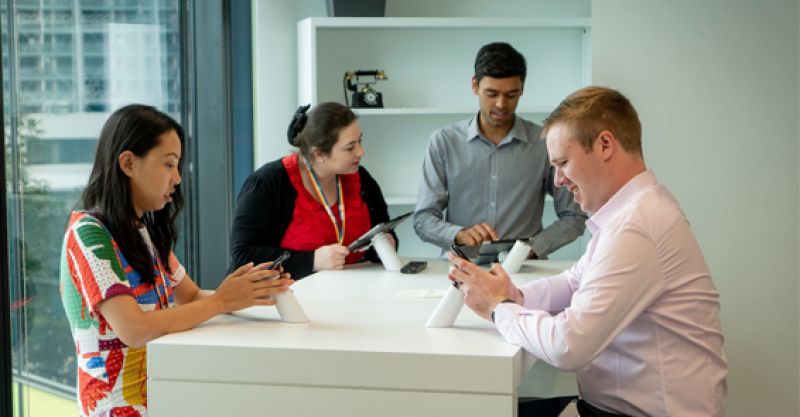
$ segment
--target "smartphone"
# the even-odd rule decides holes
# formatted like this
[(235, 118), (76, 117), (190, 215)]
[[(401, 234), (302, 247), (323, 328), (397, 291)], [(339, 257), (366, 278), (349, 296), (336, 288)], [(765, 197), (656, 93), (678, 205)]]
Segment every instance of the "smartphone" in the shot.
[(457, 255), (459, 257), (465, 260), (470, 261), (470, 260), (464, 253), (457, 245), (454, 244), (450, 246), (451, 251)]
[(406, 274), (415, 274), (425, 269), (428, 263), (424, 261), (410, 261), (401, 268), (400, 272)]
[(273, 261), (274, 262), (265, 269), (269, 270), (274, 270), (279, 268), (291, 255), (292, 254), (288, 251), (284, 251)]
[[(459, 257), (470, 262), (471, 262), (467, 256), (464, 253), (457, 245), (454, 244), (450, 246), (451, 251), (457, 255)], [(458, 288), (462, 285), (461, 281), (456, 280), (454, 281), (453, 282), (453, 286), (457, 288)]]

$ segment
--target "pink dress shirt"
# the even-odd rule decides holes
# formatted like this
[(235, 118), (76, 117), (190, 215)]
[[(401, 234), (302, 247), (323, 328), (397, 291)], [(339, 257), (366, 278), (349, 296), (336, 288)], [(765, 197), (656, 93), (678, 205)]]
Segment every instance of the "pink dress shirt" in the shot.
[(632, 179), (586, 222), (592, 236), (585, 254), (568, 270), (558, 275), (540, 279), (522, 288), (525, 299), (524, 306), (508, 303), (499, 304), (495, 311), (496, 327), (509, 343), (521, 346), (538, 358), (560, 369), (576, 372), (580, 394), (589, 403), (604, 410), (633, 416), (722, 417), (725, 413), (727, 364), (720, 327), (718, 294), (698, 244), (678, 203), (652, 172), (646, 171)]

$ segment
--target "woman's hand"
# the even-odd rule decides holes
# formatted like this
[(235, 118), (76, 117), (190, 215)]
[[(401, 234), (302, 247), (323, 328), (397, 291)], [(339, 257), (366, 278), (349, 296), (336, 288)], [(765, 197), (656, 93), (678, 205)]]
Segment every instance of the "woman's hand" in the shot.
[(256, 305), (274, 305), (275, 301), (273, 295), (286, 292), (293, 282), (287, 274), (282, 274), (277, 270), (264, 269), (263, 265), (255, 266), (251, 262), (239, 268), (224, 279), (214, 295), (222, 307), (223, 312), (227, 313)]
[(391, 245), (396, 251), (397, 249), (397, 243), (394, 238), (394, 236), (390, 233), (384, 233), (384, 234)]
[(331, 245), (323, 246), (315, 250), (314, 255), (314, 260), (313, 271), (325, 270), (343, 269), (345, 262), (345, 258), (349, 251), (346, 247), (339, 244), (333, 244)]

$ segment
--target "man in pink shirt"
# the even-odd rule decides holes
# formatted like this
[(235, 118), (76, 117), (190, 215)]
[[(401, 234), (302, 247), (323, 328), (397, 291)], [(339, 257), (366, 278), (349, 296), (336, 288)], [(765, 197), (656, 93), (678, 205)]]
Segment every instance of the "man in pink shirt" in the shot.
[(555, 174), (555, 186), (568, 187), (583, 210), (592, 214), (585, 224), (592, 235), (585, 254), (568, 270), (517, 289), (499, 264), (487, 271), (449, 254), (453, 267), (449, 279), (463, 281), (467, 305), (484, 318), (493, 320), (504, 338), (553, 366), (577, 373), (580, 398), (577, 406), (582, 416), (629, 416), (724, 417), (727, 368), (720, 328), (718, 294), (699, 246), (677, 201), (645, 166), (641, 144), (641, 126), (635, 109), (625, 96), (614, 90), (592, 86), (576, 91), (561, 102), (544, 123), (543, 132)]

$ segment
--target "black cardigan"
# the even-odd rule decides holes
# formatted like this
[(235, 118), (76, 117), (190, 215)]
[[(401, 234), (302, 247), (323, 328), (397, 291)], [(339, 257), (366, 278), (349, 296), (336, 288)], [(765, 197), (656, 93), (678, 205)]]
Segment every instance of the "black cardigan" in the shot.
[[(230, 239), (231, 253), (229, 272), (248, 262), (260, 263), (274, 260), (284, 249), (280, 248), (280, 243), (292, 219), (297, 193), (280, 158), (264, 165), (248, 177), (243, 185), (238, 198)], [(387, 205), (378, 184), (365, 168), (359, 167), (361, 187), (361, 197), (368, 207), (371, 225), (375, 225), (389, 220)], [(314, 251), (291, 251), (292, 255), (284, 264), (284, 270), (291, 273), (292, 279), (299, 279), (313, 273)], [(381, 262), (371, 247), (365, 258), (375, 262)]]

